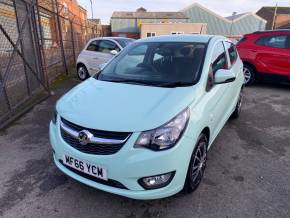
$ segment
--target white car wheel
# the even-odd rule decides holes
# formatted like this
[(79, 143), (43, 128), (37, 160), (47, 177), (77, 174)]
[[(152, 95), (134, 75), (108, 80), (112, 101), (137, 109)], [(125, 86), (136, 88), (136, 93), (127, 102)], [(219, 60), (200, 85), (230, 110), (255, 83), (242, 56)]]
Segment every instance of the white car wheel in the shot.
[(88, 72), (85, 66), (82, 65), (78, 67), (77, 72), (78, 78), (83, 81), (84, 80), (86, 80), (89, 76)]

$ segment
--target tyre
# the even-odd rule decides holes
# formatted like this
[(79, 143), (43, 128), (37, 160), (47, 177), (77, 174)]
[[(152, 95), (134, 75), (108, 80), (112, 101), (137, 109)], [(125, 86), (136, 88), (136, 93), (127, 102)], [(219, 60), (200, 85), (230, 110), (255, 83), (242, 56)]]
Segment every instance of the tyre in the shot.
[(202, 133), (199, 137), (195, 148), (191, 157), (190, 163), (188, 169), (187, 175), (183, 191), (186, 193), (191, 193), (195, 191), (198, 187), (203, 177), (206, 166), (207, 156), (208, 139), (206, 135)]
[(245, 85), (248, 86), (252, 85), (254, 83), (255, 79), (255, 69), (251, 66), (247, 64), (244, 64), (243, 71), (245, 78)]
[(79, 79), (83, 81), (87, 79), (89, 76), (88, 72), (85, 66), (81, 64), (81, 66), (80, 64), (77, 68), (77, 75)]
[(239, 118), (241, 111), (241, 109), (243, 101), (243, 95), (242, 90), (239, 95), (239, 96), (235, 109), (236, 110), (232, 113), (231, 118), (231, 119), (235, 119)]

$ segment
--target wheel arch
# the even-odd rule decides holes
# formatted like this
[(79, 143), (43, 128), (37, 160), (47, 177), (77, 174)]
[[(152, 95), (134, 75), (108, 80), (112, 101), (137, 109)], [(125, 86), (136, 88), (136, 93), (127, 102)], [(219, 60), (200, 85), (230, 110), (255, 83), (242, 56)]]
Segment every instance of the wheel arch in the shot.
[(201, 134), (205, 134), (208, 140), (208, 144), (209, 146), (210, 136), (210, 128), (209, 127), (205, 127), (201, 132)]
[(87, 68), (85, 64), (81, 62), (78, 62), (76, 66), (77, 68), (77, 70), (80, 66), (84, 66), (87, 70)]
[(257, 71), (257, 70), (256, 66), (252, 63), (246, 60), (242, 62), (244, 63), (242, 64), (247, 65), (253, 68), (256, 73)]

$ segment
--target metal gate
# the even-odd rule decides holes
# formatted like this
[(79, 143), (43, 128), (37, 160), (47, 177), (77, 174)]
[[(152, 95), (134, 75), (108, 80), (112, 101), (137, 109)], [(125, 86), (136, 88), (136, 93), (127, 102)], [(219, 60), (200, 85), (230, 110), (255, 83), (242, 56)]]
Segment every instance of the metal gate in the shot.
[(41, 48), (41, 25), (39, 25), (40, 19), (39, 11), (37, 5), (37, 0), (0, 0), (0, 128), (4, 126), (13, 119), (14, 119), (35, 104), (42, 100), (49, 95), (49, 86), (48, 79), (46, 78), (45, 68), (42, 64), (44, 59), (43, 52)]

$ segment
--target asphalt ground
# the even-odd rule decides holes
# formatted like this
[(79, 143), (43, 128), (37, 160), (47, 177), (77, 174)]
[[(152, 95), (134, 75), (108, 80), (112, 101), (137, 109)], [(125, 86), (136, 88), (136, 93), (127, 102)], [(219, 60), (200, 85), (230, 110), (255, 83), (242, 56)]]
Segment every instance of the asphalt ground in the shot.
[(245, 98), (240, 119), (236, 120), (230, 120), (223, 129), (209, 151), (207, 167), (203, 181), (197, 191), (189, 195), (179, 194), (169, 198), (151, 201), (138, 201), (114, 195), (88, 187), (66, 176), (55, 167), (52, 161), (52, 153), (48, 137), (48, 126), (54, 106), (56, 100), (69, 89), (78, 83), (75, 79), (66, 82), (57, 89), (55, 95), (35, 107), (8, 128), (0, 132), (0, 217), (119, 217), (129, 218), (142, 217), (269, 217), (290, 217), (290, 86), (274, 85), (256, 85), (245, 89)]

